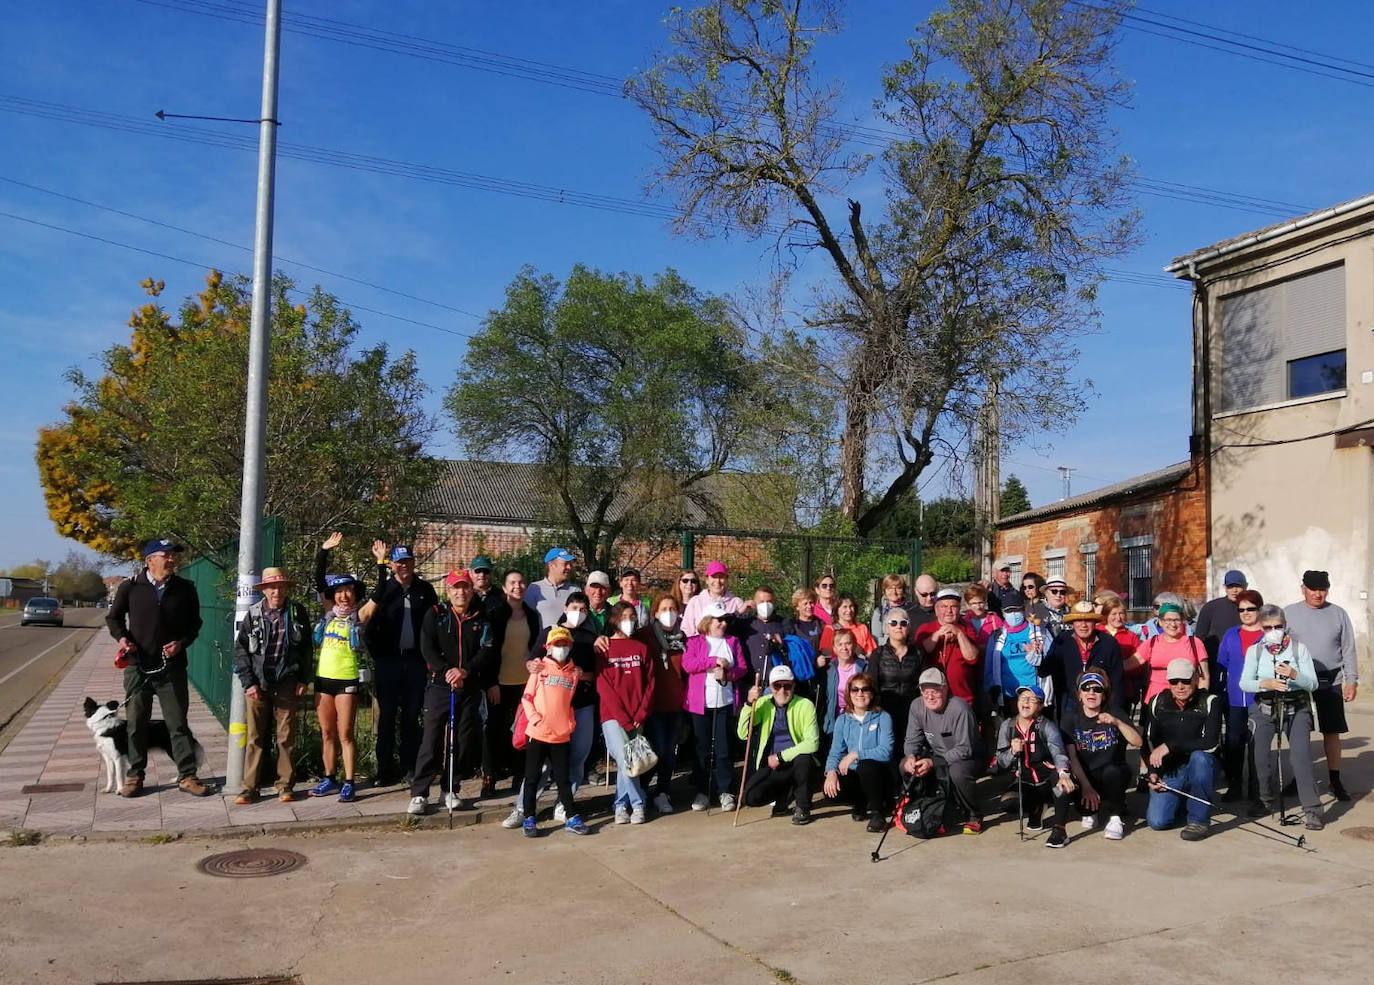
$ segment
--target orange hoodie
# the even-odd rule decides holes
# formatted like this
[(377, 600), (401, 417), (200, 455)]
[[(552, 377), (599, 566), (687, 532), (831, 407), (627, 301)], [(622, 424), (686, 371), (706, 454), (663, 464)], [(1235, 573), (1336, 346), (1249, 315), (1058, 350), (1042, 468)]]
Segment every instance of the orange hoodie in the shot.
[(527, 721), (526, 732), (527, 736), (545, 743), (560, 744), (569, 741), (575, 726), (575, 717), (572, 707), (572, 699), (576, 684), (576, 666), (570, 661), (561, 665), (552, 659), (544, 657), (538, 670), (531, 674), (522, 696), (522, 704)]

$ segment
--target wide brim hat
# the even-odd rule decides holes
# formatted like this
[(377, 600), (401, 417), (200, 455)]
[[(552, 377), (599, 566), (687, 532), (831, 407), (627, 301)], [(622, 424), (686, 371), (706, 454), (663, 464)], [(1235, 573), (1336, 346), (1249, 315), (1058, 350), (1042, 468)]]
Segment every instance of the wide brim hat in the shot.
[(283, 569), (278, 567), (269, 567), (262, 570), (261, 580), (254, 585), (254, 590), (259, 591), (264, 588), (273, 586), (294, 587), (297, 583), (287, 575)]
[(1071, 611), (1062, 617), (1061, 622), (1068, 623), (1079, 621), (1088, 621), (1097, 622), (1099, 617), (1092, 603), (1088, 602), (1078, 602)]

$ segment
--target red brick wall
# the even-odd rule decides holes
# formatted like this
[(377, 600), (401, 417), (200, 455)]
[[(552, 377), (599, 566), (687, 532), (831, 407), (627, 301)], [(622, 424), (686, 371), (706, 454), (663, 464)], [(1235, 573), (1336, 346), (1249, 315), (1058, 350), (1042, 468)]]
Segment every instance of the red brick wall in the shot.
[(1126, 555), (1119, 542), (1133, 537), (1153, 536), (1152, 558), (1153, 592), (1174, 591), (1200, 605), (1207, 597), (1206, 570), (1207, 533), (1205, 464), (1201, 460), (1176, 486), (1105, 502), (1087, 508), (1060, 514), (1013, 527), (1000, 528), (996, 537), (996, 557), (1023, 556), (1022, 570), (1045, 573), (1044, 549), (1066, 548), (1065, 564), (1066, 580), (1078, 591), (1084, 587), (1082, 544), (1097, 543), (1097, 588), (1126, 593)]

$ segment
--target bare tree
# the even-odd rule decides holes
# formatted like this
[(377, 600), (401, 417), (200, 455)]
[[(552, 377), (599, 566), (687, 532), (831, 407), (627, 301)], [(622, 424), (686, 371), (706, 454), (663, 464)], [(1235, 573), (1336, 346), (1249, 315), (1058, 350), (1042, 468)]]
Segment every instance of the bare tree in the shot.
[[(805, 321), (832, 377), (819, 379), (840, 409), (839, 460), (842, 511), (865, 534), (910, 490), (939, 447), (965, 448), (991, 382), (996, 381), (1003, 438), (1072, 419), (1083, 404), (1085, 388), (1066, 379), (1077, 360), (1073, 339), (1096, 326), (1095, 290), (1101, 261), (1132, 246), (1137, 217), (1126, 199), (1127, 162), (1117, 157), (1107, 114), (1128, 92), (1110, 64), (1117, 12), (1061, 0), (955, 0), (917, 28), (904, 59), (884, 69), (878, 110), (889, 130), (849, 126), (837, 117), (838, 85), (816, 80), (812, 50), (817, 39), (840, 28), (835, 0), (717, 0), (670, 17), (670, 51), (626, 84), (628, 94), (652, 119), (662, 155), (655, 183), (678, 197), (680, 231), (733, 227), (755, 236), (774, 235), (779, 247), (823, 251), (834, 271), (831, 288), (808, 305)], [(842, 195), (859, 175), (881, 178), (881, 200), (868, 204)], [(876, 157), (855, 152), (853, 145), (876, 138), (882, 149)], [(879, 495), (868, 490), (872, 476), (883, 477)]]

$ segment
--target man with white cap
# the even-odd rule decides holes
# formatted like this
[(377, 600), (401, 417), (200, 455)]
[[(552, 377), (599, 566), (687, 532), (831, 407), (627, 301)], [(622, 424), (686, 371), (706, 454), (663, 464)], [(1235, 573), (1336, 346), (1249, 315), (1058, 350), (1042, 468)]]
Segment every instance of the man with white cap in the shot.
[(819, 748), (819, 729), (814, 703), (795, 694), (795, 678), (791, 667), (781, 663), (770, 670), (768, 680), (772, 700), (760, 702), (761, 688), (757, 685), (750, 689), (746, 706), (741, 711), (737, 731), (740, 740), (746, 740), (753, 729), (751, 761), (745, 764), (745, 770), (753, 769), (744, 786), (744, 803), (749, 806), (760, 806), (773, 802), (773, 817), (787, 814), (789, 801), (796, 800), (791, 823), (803, 826), (811, 821), (812, 784), (816, 766), (814, 757)]
[(546, 577), (529, 585), (525, 594), (525, 602), (535, 609), (541, 620), (541, 629), (547, 629), (557, 625), (563, 614), (567, 597), (581, 589), (569, 579), (576, 556), (564, 547), (554, 547), (547, 552), (544, 558), (546, 566)]
[(976, 835), (982, 832), (982, 817), (976, 794), (976, 781), (987, 769), (987, 757), (974, 712), (967, 702), (950, 694), (945, 675), (938, 667), (930, 667), (923, 671), (918, 680), (920, 699), (911, 703), (903, 750), (906, 756), (900, 765), (904, 773), (922, 777), (934, 772), (938, 780), (948, 787), (951, 795), (967, 816), (962, 828), (965, 834)]
[(1158, 693), (1150, 703), (1145, 755), (1150, 791), (1146, 821), (1153, 830), (1166, 830), (1176, 825), (1180, 806), (1185, 807), (1186, 823), (1181, 833), (1182, 840), (1199, 841), (1208, 835), (1214, 790), (1215, 753), (1220, 746), (1222, 735), (1222, 705), (1216, 695), (1198, 688), (1196, 664), (1185, 658), (1175, 658), (1166, 667), (1168, 689)]
[(982, 655), (976, 643), (959, 621), (962, 596), (956, 588), (939, 589), (933, 606), (935, 619), (918, 628), (915, 639), (927, 665), (934, 665), (943, 670), (951, 693), (972, 706), (981, 683), (981, 676), (978, 665)]

